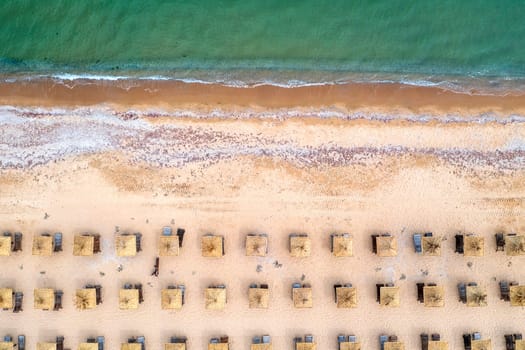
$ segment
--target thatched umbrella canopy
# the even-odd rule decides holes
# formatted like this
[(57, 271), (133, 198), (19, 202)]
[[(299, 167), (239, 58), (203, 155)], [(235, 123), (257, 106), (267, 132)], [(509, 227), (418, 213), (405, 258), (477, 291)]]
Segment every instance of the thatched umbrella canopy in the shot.
[(0, 340), (0, 350), (13, 350), (14, 348), (14, 343), (12, 342), (1, 342)]
[(479, 257), (484, 255), (484, 238), (482, 237), (470, 235), (468, 236), (464, 236), (464, 255), (467, 256), (475, 256)]
[(161, 305), (162, 309), (166, 310), (173, 309), (181, 309), (182, 307), (182, 290), (178, 288), (174, 288), (176, 289), (162, 289), (161, 294)]
[(173, 236), (160, 236), (159, 249), (159, 255), (162, 256), (178, 256), (179, 254), (179, 237), (175, 235), (171, 235)]
[(511, 306), (525, 306), (525, 286), (521, 285), (522, 286), (510, 286), (510, 300)]
[(466, 287), (467, 297), (467, 306), (472, 307), (488, 306), (487, 305), (487, 293), (485, 289), (479, 286), (468, 286)]
[(313, 306), (312, 288), (304, 287), (300, 288), (292, 288), (294, 308), (312, 308)]
[(444, 341), (429, 341), (428, 348), (428, 350), (448, 350), (448, 342)]
[(505, 241), (505, 250), (507, 255), (512, 256), (525, 255), (525, 236), (519, 235), (515, 235), (517, 236), (506, 236)]
[(353, 238), (348, 235), (334, 235), (332, 237), (333, 255), (337, 257), (349, 257), (353, 256)]
[(390, 307), (399, 307), (400, 303), (400, 291), (399, 287), (381, 287), (380, 290), (380, 305)]
[(229, 348), (229, 344), (227, 343), (208, 343), (208, 350), (228, 350)]
[(361, 350), (361, 344), (358, 342), (343, 342), (339, 343), (339, 350)]
[(53, 238), (50, 236), (34, 236), (33, 239), (32, 255), (39, 256), (51, 256), (53, 251)]
[(142, 345), (139, 343), (122, 343), (121, 346), (121, 350), (140, 350), (142, 349)]
[(9, 236), (0, 236), (0, 256), (9, 256), (11, 253), (11, 237)]
[(37, 309), (45, 310), (49, 310), (53, 309), (54, 305), (55, 298), (53, 289), (45, 288), (41, 288), (39, 289), (34, 289), (34, 308)]
[(84, 289), (78, 289), (76, 290), (75, 299), (75, 305), (79, 310), (94, 309), (96, 306), (96, 289), (94, 288), (88, 288)]
[(184, 343), (165, 343), (164, 346), (164, 350), (186, 350), (186, 344)]
[(392, 257), (397, 256), (397, 241), (395, 237), (391, 236), (378, 236), (377, 238), (376, 236), (377, 251), (377, 255), (381, 257)]
[(117, 256), (122, 257), (131, 257), (137, 255), (136, 239), (136, 235), (126, 234), (118, 235), (117, 234), (115, 244), (117, 252)]
[(405, 350), (404, 343), (400, 342), (385, 342), (384, 345), (384, 350)]
[(133, 309), (137, 309), (139, 304), (139, 293), (138, 289), (120, 289), (119, 292), (119, 309), (124, 310)]
[(316, 343), (303, 342), (300, 342), (296, 343), (296, 350), (316, 350)]
[(56, 350), (57, 348), (57, 347), (56, 343), (44, 342), (38, 342), (37, 345), (36, 349), (39, 350)]
[(98, 350), (98, 343), (80, 343), (78, 347), (78, 350)]
[(309, 257), (311, 253), (311, 241), (309, 237), (301, 236), (290, 236), (290, 252), (292, 257)]
[(268, 308), (269, 302), (269, 290), (264, 288), (249, 288), (248, 294), (249, 302), (249, 308), (264, 308), (264, 309)]
[(73, 255), (76, 256), (92, 256), (94, 253), (94, 236), (88, 235), (76, 235), (74, 236), (74, 240)]
[(205, 308), (209, 310), (223, 310), (226, 305), (226, 288), (205, 288)]
[(441, 254), (441, 250), (442, 238), (440, 237), (435, 236), (427, 237), (423, 236), (425, 237), (422, 237), (422, 248), (423, 252), (425, 255), (434, 256), (440, 256)]
[(424, 286), (423, 289), (424, 302), (424, 306), (429, 307), (443, 307), (444, 305), (444, 288), (441, 286)]
[(201, 238), (201, 249), (203, 257), (223, 257), (223, 237), (216, 235), (206, 235)]
[(355, 287), (337, 287), (336, 290), (337, 307), (340, 308), (353, 308), (357, 307), (357, 291)]
[(474, 350), (492, 350), (491, 340), (489, 339), (486, 339), (482, 340), (472, 340), (471, 345), (471, 349)]
[(13, 308), (13, 290), (10, 288), (0, 288), (0, 309), (9, 309)]
[(516, 341), (515, 339), (515, 350), (525, 350), (525, 340), (521, 339), (517, 339)]
[(246, 256), (266, 256), (268, 247), (268, 237), (263, 236), (259, 235), (248, 235), (246, 238)]
[(273, 345), (270, 343), (262, 343), (258, 344), (251, 344), (250, 346), (250, 350), (271, 350), (273, 349)]

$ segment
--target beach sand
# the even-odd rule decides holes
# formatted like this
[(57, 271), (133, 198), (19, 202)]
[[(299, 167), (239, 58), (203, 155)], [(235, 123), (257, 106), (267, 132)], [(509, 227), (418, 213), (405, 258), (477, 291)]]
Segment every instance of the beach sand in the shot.
[[(524, 310), (499, 300), (498, 280), (525, 281), (522, 258), (495, 252), (494, 232), (523, 232), (525, 203), (524, 156), (525, 124), (508, 116), (523, 112), (523, 97), (462, 95), (428, 88), (374, 87), (378, 94), (361, 99), (358, 87), (291, 89), (270, 88), (242, 89), (192, 85), (151, 95), (109, 87), (93, 89), (89, 86), (70, 89), (47, 87), (47, 98), (40, 97), (42, 86), (18, 86), (8, 92), (5, 83), (0, 89), (0, 102), (6, 107), (1, 116), (0, 229), (24, 232), (23, 252), (1, 258), (0, 286), (10, 286), (25, 293), (23, 313), (2, 312), (1, 334), (26, 334), (28, 349), (59, 334), (66, 337), (65, 347), (73, 349), (88, 336), (105, 335), (108, 349), (115, 349), (131, 335), (145, 335), (148, 349), (157, 349), (173, 335), (187, 335), (190, 349), (203, 349), (211, 336), (229, 335), (233, 350), (247, 349), (253, 335), (270, 334), (276, 349), (292, 348), (292, 338), (313, 333), (320, 349), (336, 349), (337, 334), (356, 334), (364, 349), (378, 349), (378, 334), (396, 334), (409, 350), (419, 348), (419, 333), (439, 332), (453, 350), (462, 348), (461, 333), (479, 331), (493, 342), (493, 349), (504, 348), (503, 333), (523, 332)], [(179, 257), (161, 258), (159, 278), (151, 276), (162, 226), (185, 227), (184, 244)], [(31, 236), (46, 231), (64, 233), (64, 251), (50, 258), (31, 256)], [(113, 242), (117, 226), (119, 230), (143, 232), (143, 251), (133, 258), (116, 258)], [(485, 237), (485, 257), (467, 258), (454, 253), (454, 234), (459, 231), (476, 233)], [(51, 287), (64, 290), (64, 309), (58, 312), (33, 310), (32, 289), (39, 287)], [(456, 283), (474, 281), (488, 288), (488, 307), (468, 308), (458, 301)], [(103, 286), (104, 303), (91, 311), (77, 311), (73, 304), (74, 289), (95, 282)], [(413, 252), (412, 233), (430, 231), (445, 238), (441, 257), (418, 256)], [(103, 253), (93, 257), (72, 256), (73, 234), (84, 231), (102, 234)], [(426, 308), (416, 301), (416, 282), (433, 282), (445, 285), (445, 308)], [(145, 301), (136, 312), (118, 310), (118, 290), (126, 281), (145, 285)], [(171, 283), (186, 284), (186, 306), (172, 313), (160, 309), (160, 290)], [(371, 253), (371, 233), (390, 232), (398, 238), (399, 254), (393, 258), (380, 258)], [(248, 232), (267, 232), (270, 238), (269, 254), (264, 259), (244, 256), (244, 237)], [(354, 258), (334, 258), (329, 252), (329, 233), (346, 231), (354, 235)], [(226, 236), (226, 256), (216, 259), (200, 257), (200, 236), (209, 232)], [(387, 309), (376, 304), (375, 283), (393, 282), (401, 288), (401, 307)], [(225, 311), (207, 311), (204, 307), (204, 287), (220, 283), (227, 284), (228, 302)], [(358, 308), (336, 309), (332, 284), (352, 282), (358, 288)], [(291, 258), (287, 250), (289, 233), (306, 232), (312, 237), (312, 256), (305, 259)], [(250, 282), (270, 284), (270, 307), (266, 310), (249, 310), (247, 293)], [(303, 280), (313, 287), (313, 309), (293, 309), (290, 284)], [(322, 110), (339, 106), (347, 113), (371, 113), (355, 119), (322, 118)], [(276, 109), (308, 107), (308, 117), (271, 117)], [(168, 116), (181, 110), (206, 113), (220, 107), (229, 117)], [(404, 113), (429, 114), (435, 118), (428, 122), (404, 120)], [(403, 117), (388, 121), (369, 118), (375, 112)], [(497, 119), (472, 121), (468, 118), (495, 114)], [(444, 116), (459, 114), (464, 120), (449, 122)], [(162, 116), (136, 112), (163, 109)]]

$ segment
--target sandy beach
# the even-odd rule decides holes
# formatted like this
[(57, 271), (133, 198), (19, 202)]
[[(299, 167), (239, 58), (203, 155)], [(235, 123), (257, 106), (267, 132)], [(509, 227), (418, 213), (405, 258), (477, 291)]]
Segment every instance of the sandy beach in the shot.
[[(378, 334), (396, 334), (408, 350), (420, 348), (419, 333), (440, 333), (451, 349), (462, 349), (462, 333), (478, 331), (492, 340), (493, 349), (504, 349), (504, 333), (524, 332), (524, 310), (499, 300), (498, 281), (511, 279), (524, 284), (523, 257), (509, 257), (495, 250), (494, 232), (525, 232), (525, 99), (523, 95), (490, 96), (461, 94), (436, 88), (412, 87), (390, 84), (311, 87), (289, 89), (266, 86), (245, 89), (208, 85), (149, 81), (134, 87), (108, 83), (66, 85), (49, 82), (0, 83), (0, 230), (23, 232), (23, 252), (1, 258), (0, 285), (24, 291), (24, 312), (0, 311), (0, 334), (26, 334), (28, 349), (34, 349), (37, 341), (53, 340), (56, 335), (65, 335), (65, 347), (73, 349), (88, 336), (105, 335), (108, 349), (115, 349), (131, 335), (145, 335), (148, 349), (159, 349), (173, 335), (188, 336), (188, 349), (203, 349), (211, 336), (229, 335), (233, 350), (248, 349), (252, 336), (270, 334), (275, 349), (292, 349), (292, 337), (313, 334), (320, 349), (337, 349), (337, 334), (356, 334), (364, 349), (378, 349)], [(179, 257), (161, 258), (159, 277), (151, 276), (161, 230), (164, 225), (186, 228), (186, 237)], [(31, 238), (44, 231), (64, 233), (64, 251), (48, 258), (31, 256)], [(458, 232), (473, 232), (485, 237), (485, 256), (471, 259), (454, 253), (454, 235)], [(114, 245), (115, 230), (142, 232), (144, 250), (132, 258), (117, 258)], [(74, 290), (88, 283), (102, 284), (104, 303), (91, 311), (77, 311), (73, 303)], [(32, 291), (40, 286), (64, 290), (64, 308), (58, 312), (34, 310)], [(470, 308), (459, 302), (456, 283), (474, 281), (488, 289), (488, 307)], [(441, 258), (414, 254), (411, 234), (426, 231), (445, 237)], [(145, 285), (145, 301), (136, 312), (118, 310), (118, 290), (126, 281)], [(434, 282), (445, 286), (445, 308), (426, 308), (416, 300), (416, 282)], [(73, 257), (73, 235), (82, 231), (102, 234), (102, 254), (92, 257)], [(160, 290), (171, 283), (186, 284), (186, 303), (181, 311), (163, 311), (160, 307)], [(398, 238), (399, 252), (396, 258), (380, 258), (372, 253), (370, 234), (388, 231)], [(227, 255), (218, 259), (203, 258), (200, 253), (200, 237), (207, 232), (225, 235)], [(204, 287), (222, 282), (227, 286), (228, 302), (225, 311), (209, 311), (204, 309)], [(333, 295), (333, 284), (351, 282), (358, 290), (358, 308), (337, 310)], [(336, 258), (329, 253), (329, 233), (348, 232), (354, 236), (354, 257)], [(267, 232), (270, 240), (268, 257), (245, 257), (244, 238), (248, 232)], [(385, 308), (376, 303), (375, 284), (393, 282), (402, 289), (400, 308)], [(289, 257), (288, 234), (296, 232), (308, 233), (312, 239), (312, 256), (302, 259)], [(248, 309), (248, 284), (269, 283), (271, 304), (267, 310)], [(303, 281), (313, 286), (313, 309), (293, 309), (290, 284)]]

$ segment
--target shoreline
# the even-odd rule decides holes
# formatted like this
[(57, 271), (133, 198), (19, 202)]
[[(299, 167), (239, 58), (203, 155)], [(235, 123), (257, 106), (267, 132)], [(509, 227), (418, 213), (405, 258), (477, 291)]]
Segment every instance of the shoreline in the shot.
[(76, 108), (102, 106), (121, 112), (131, 110), (147, 111), (151, 110), (168, 113), (180, 110), (194, 110), (206, 113), (216, 110), (227, 110), (235, 112), (248, 109), (255, 114), (267, 110), (292, 109), (304, 110), (313, 109), (322, 110), (326, 108), (348, 114), (365, 111), (378, 114), (453, 115), (460, 117), (489, 114), (500, 117), (512, 115), (525, 115), (525, 91), (511, 95), (481, 95), (456, 92), (439, 87), (415, 86), (393, 83), (357, 83), (333, 85), (306, 86), (289, 88), (267, 85), (241, 88), (214, 84), (188, 83), (170, 80), (127, 80), (121, 81), (87, 80), (59, 81), (52, 79), (40, 79), (12, 82), (0, 81), (0, 105), (30, 108)]

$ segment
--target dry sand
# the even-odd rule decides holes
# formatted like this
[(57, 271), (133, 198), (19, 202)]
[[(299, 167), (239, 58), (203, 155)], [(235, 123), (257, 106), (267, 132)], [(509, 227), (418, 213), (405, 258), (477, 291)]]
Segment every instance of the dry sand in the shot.
[[(293, 337), (311, 333), (316, 337), (320, 349), (335, 349), (337, 334), (356, 334), (365, 349), (378, 349), (378, 334), (397, 334), (409, 349), (418, 349), (420, 332), (437, 332), (455, 349), (461, 349), (463, 332), (480, 331), (484, 337), (492, 338), (494, 350), (504, 348), (503, 333), (524, 331), (524, 310), (499, 300), (498, 281), (504, 279), (525, 283), (522, 257), (509, 257), (495, 251), (494, 232), (525, 232), (525, 194), (523, 145), (525, 126), (521, 121), (433, 122), (322, 119), (313, 117), (288, 119), (254, 118), (233, 119), (157, 118), (117, 114), (102, 117), (83, 111), (82, 117), (70, 110), (57, 115), (31, 112), (1, 112), (0, 229), (24, 232), (23, 252), (1, 258), (0, 286), (11, 286), (24, 292), (24, 311), (18, 314), (1, 310), (0, 334), (26, 334), (28, 349), (34, 349), (36, 341), (52, 340), (57, 335), (65, 335), (67, 348), (74, 348), (88, 336), (105, 335), (108, 349), (114, 349), (129, 336), (145, 335), (148, 349), (157, 349), (173, 335), (187, 335), (190, 349), (203, 349), (211, 336), (230, 335), (233, 350), (248, 349), (252, 335), (271, 334), (275, 349), (291, 349)], [(187, 231), (180, 257), (161, 258), (160, 277), (151, 277), (161, 228), (172, 221)], [(31, 237), (46, 230), (64, 232), (64, 251), (50, 258), (31, 257)], [(134, 258), (116, 258), (113, 241), (116, 225), (122, 231), (142, 231), (144, 251)], [(474, 232), (486, 237), (485, 257), (468, 259), (453, 252), (456, 231)], [(412, 233), (427, 230), (446, 237), (441, 257), (425, 257), (414, 254), (411, 241)], [(488, 288), (488, 307), (471, 309), (457, 301), (456, 283), (473, 280)], [(37, 287), (52, 287), (64, 290), (64, 309), (58, 312), (33, 310), (32, 290)], [(77, 311), (73, 304), (74, 290), (88, 283), (102, 283), (104, 303), (91, 311)], [(72, 257), (73, 234), (86, 231), (101, 233), (103, 253), (94, 257)], [(145, 301), (136, 312), (118, 310), (118, 289), (127, 281), (145, 284)], [(445, 285), (445, 308), (426, 308), (416, 301), (416, 282), (433, 282)], [(186, 304), (181, 311), (169, 312), (160, 309), (160, 290), (171, 283), (186, 284)], [(396, 258), (380, 258), (372, 254), (370, 234), (388, 231), (398, 237), (399, 253)], [(385, 310), (375, 302), (375, 282), (394, 282), (401, 287), (401, 307)], [(252, 231), (269, 233), (270, 253), (266, 258), (244, 257), (244, 235)], [(354, 236), (354, 258), (335, 258), (328, 252), (330, 232), (351, 232)], [(218, 260), (200, 256), (200, 237), (208, 232), (226, 235), (226, 255)], [(222, 282), (228, 287), (228, 304), (224, 311), (204, 310), (204, 287)], [(291, 232), (307, 232), (312, 238), (312, 256), (304, 259), (289, 258), (287, 239)], [(358, 308), (336, 309), (332, 284), (351, 282), (358, 288)], [(269, 283), (271, 296), (269, 310), (249, 310), (247, 288), (250, 283)], [(293, 309), (290, 284), (302, 281), (313, 286), (313, 309)], [(464, 108), (462, 116), (496, 112), (504, 119), (511, 113), (512, 103), (490, 97), (480, 110)], [(252, 107), (242, 104), (231, 109), (232, 117), (244, 110), (264, 110), (259, 99)], [(8, 100), (3, 93), (5, 106), (26, 106), (20, 96)], [(232, 96), (221, 93), (204, 97), (231, 104)], [(458, 108), (472, 103), (469, 96), (452, 96)], [(401, 104), (394, 111), (414, 109)], [(202, 105), (194, 108), (204, 111), (214, 106)], [(449, 113), (444, 106), (436, 116)], [(136, 102), (147, 107), (147, 98)], [(124, 111), (131, 106), (123, 104), (118, 109)]]

